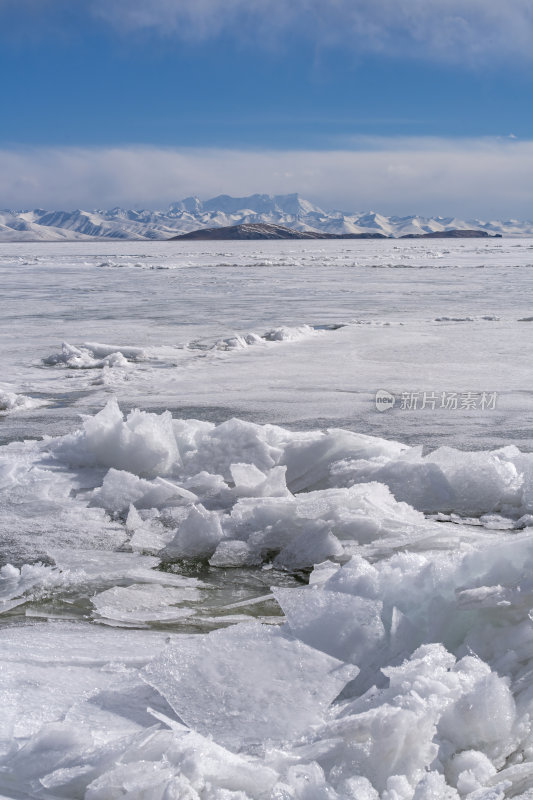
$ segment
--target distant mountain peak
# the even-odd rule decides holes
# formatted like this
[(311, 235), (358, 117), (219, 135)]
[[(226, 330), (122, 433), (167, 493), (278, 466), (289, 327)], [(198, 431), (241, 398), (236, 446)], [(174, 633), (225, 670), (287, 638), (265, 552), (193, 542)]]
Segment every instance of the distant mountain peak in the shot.
[(202, 201), (196, 196), (190, 196), (169, 206), (169, 211), (173, 212), (176, 211), (186, 211), (190, 213), (199, 213), (202, 209)]

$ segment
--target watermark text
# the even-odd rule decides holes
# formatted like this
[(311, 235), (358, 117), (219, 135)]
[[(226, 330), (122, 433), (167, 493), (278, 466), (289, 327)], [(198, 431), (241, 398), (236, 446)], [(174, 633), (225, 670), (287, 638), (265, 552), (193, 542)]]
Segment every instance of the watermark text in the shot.
[(403, 411), (433, 411), (437, 410), (456, 411), (491, 411), (497, 408), (498, 392), (476, 391), (465, 391), (461, 392), (449, 391), (403, 391), (395, 394), (383, 389), (379, 389), (375, 395), (375, 404), (378, 411), (383, 412), (396, 408)]

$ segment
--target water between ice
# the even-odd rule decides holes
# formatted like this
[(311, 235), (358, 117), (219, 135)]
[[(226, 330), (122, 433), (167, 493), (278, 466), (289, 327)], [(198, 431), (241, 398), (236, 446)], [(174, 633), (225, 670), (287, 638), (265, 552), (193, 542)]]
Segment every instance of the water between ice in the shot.
[[(533, 541), (533, 468), (530, 383), (531, 343), (527, 333), (530, 241), (429, 244), (409, 242), (224, 244), (175, 246), (167, 244), (8, 245), (0, 251), (0, 268), (10, 306), (1, 325), (6, 344), (1, 400), (0, 661), (1, 666), (0, 791), (4, 797), (189, 800), (411, 800), (529, 798), (533, 789)], [(396, 407), (380, 414), (374, 402), (378, 388), (397, 395)], [(453, 395), (470, 401), (440, 407), (427, 398)], [(482, 393), (494, 395), (494, 405), (480, 406)]]

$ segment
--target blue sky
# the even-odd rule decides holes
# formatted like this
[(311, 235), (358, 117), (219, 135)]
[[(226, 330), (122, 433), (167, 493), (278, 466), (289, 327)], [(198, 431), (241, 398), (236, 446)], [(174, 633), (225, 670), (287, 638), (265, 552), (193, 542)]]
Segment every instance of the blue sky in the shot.
[[(471, 181), (496, 165), (493, 194), (485, 178), (479, 192), (479, 215), (524, 216), (533, 198), (525, 183), (532, 178), (533, 162), (529, 147), (533, 134), (533, 11), (528, 0), (462, 0), (265, 0), (85, 0), (0, 0), (0, 67), (3, 77), (0, 137), (0, 206), (71, 205), (159, 205), (187, 194), (299, 191), (324, 205), (358, 209), (374, 206), (387, 213), (476, 213), (476, 197)], [(154, 174), (149, 182), (140, 168), (138, 190), (131, 178), (136, 154), (150, 151)], [(381, 195), (372, 190), (372, 173), (361, 169), (370, 153), (377, 172), (392, 175), (389, 192), (385, 180), (376, 180)], [(121, 151), (124, 163), (122, 186), (116, 165), (109, 179), (109, 154)], [(287, 166), (276, 178), (275, 164), (290, 164), (290, 154), (298, 167), (291, 176)], [(442, 169), (428, 173), (428, 153), (434, 154)], [(233, 171), (224, 168), (224, 159), (233, 165)], [(342, 181), (342, 158), (347, 170)]]

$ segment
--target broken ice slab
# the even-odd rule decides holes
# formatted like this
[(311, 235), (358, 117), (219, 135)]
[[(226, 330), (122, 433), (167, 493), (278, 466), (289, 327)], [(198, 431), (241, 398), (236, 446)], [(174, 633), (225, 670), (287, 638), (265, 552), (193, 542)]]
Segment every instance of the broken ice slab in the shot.
[(212, 735), (215, 741), (237, 750), (266, 741), (281, 742), (296, 739), (312, 726), (321, 723), (328, 708), (349, 680), (358, 675), (358, 669), (286, 636), (279, 629), (267, 628), (258, 623), (244, 623), (231, 628), (215, 631), (205, 636), (180, 637), (179, 642), (172, 643), (141, 672), (144, 680), (159, 691), (183, 721), (198, 732)]
[(54, 560), (59, 569), (70, 574), (73, 583), (100, 582), (129, 580), (141, 583), (158, 584), (176, 586), (186, 588), (201, 588), (206, 586), (196, 578), (165, 572), (157, 569), (161, 562), (158, 558), (135, 553), (119, 552), (113, 552), (102, 550), (78, 550), (71, 548), (65, 548), (60, 550), (50, 549), (47, 554)]
[(96, 611), (101, 618), (120, 623), (132, 624), (154, 622), (167, 622), (195, 615), (195, 610), (183, 604), (200, 601), (202, 597), (201, 591), (193, 587), (180, 588), (156, 585), (142, 585), (134, 584), (127, 587), (113, 587), (102, 592), (92, 598), (92, 603)]

